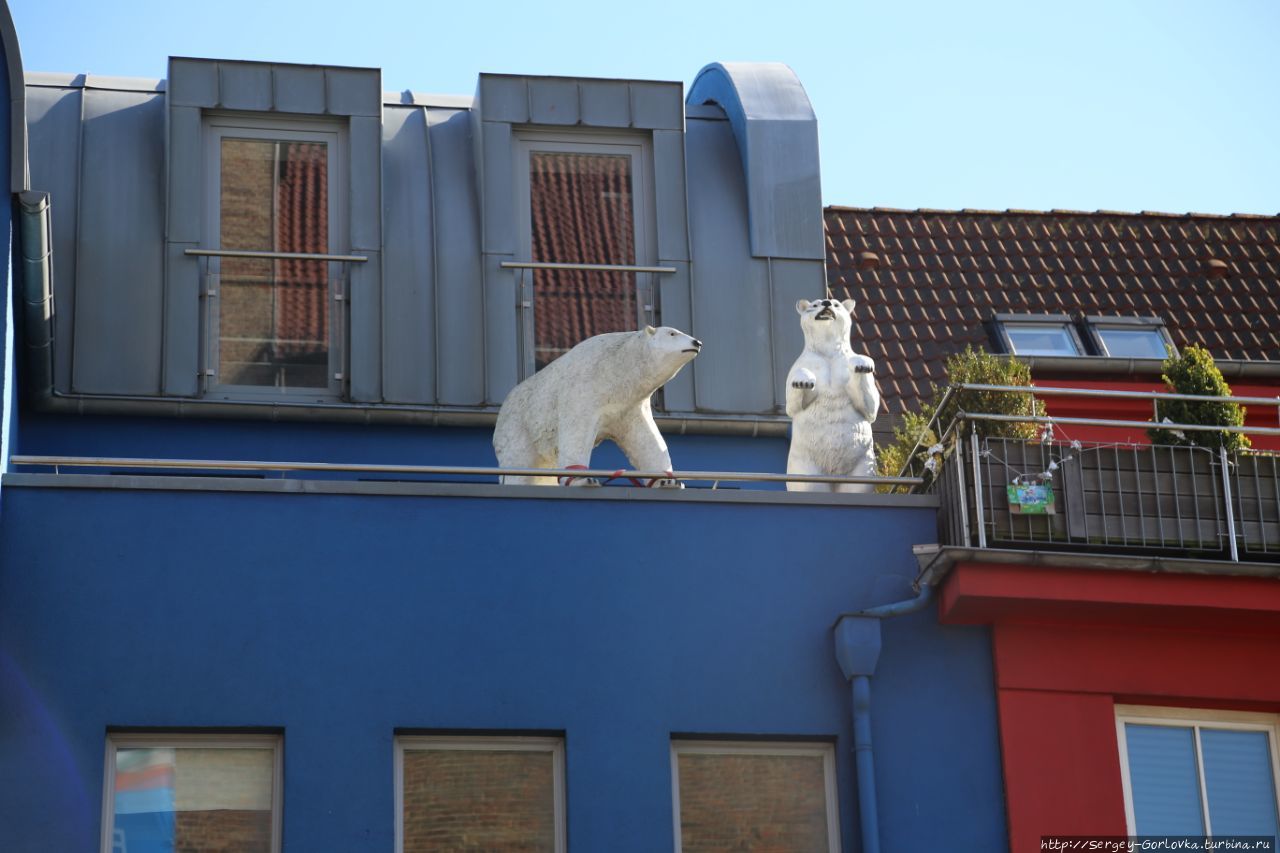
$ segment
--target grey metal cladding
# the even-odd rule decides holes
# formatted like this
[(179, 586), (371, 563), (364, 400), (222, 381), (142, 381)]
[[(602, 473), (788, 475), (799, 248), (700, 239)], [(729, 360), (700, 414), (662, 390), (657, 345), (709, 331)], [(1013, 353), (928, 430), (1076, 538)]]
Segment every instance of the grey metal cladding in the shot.
[(485, 402), (485, 317), (480, 224), (471, 118), (467, 112), (431, 109), (427, 113), (431, 160), (430, 173), (435, 215), (433, 233), (436, 265), (437, 369), (435, 373), (439, 403), (450, 405), (477, 405)]
[(484, 330), (486, 377), (486, 403), (500, 403), (519, 381), (520, 359), (519, 341), (520, 343), (519, 321), (516, 309), (516, 271), (500, 267), (501, 262), (515, 260), (512, 255), (485, 254), (484, 259)]
[(274, 109), (279, 112), (313, 115), (323, 114), (326, 110), (326, 77), (323, 67), (276, 65), (273, 69), (273, 97)]
[(386, 107), (382, 129), (384, 278), (383, 323), (384, 346), (383, 395), (388, 402), (435, 404), (435, 383), (437, 335), (435, 304), (434, 196), (431, 185), (426, 110), (419, 107)]
[(575, 125), (580, 121), (578, 84), (575, 80), (556, 78), (531, 78), (528, 83), (530, 121), (536, 124), (551, 125)]
[(654, 183), (657, 232), (657, 251), (660, 262), (690, 260), (688, 234), (686, 180), (683, 132), (658, 130), (653, 132)]
[(381, 246), (381, 168), (382, 134), (381, 121), (377, 118), (354, 116), (350, 119), (349, 138), (350, 152), (349, 156), (350, 166), (349, 180), (350, 208), (349, 228), (352, 251), (379, 251)]
[(376, 69), (230, 61), (193, 58), (170, 57), (168, 89), (171, 105), (209, 109), (215, 108), (259, 112), (271, 111), (297, 114), (378, 117), (382, 108), (381, 71)]
[(202, 238), (202, 208), (204, 196), (202, 163), (203, 131), (201, 111), (197, 108), (171, 105), (168, 112), (168, 202), (166, 235), (168, 240), (198, 244)]
[(516, 240), (515, 189), (514, 184), (512, 127), (509, 123), (484, 121), (481, 126), (483, 214), (484, 220), (484, 252), (489, 253), (513, 254), (515, 250)]
[(162, 394), (173, 396), (195, 396), (199, 393), (200, 301), (201, 281), (203, 266), (198, 258), (184, 254), (187, 248), (196, 248), (200, 244), (168, 242), (165, 248), (165, 280), (163, 362)]
[(226, 62), (218, 64), (219, 74), (219, 106), (226, 109), (252, 111), (270, 111), (273, 107), (273, 86), (271, 65), (252, 63)]
[(213, 108), (219, 106), (219, 81), (218, 62), (209, 60), (170, 57), (168, 68), (168, 98), (171, 106), (184, 106), (202, 108)]
[(774, 406), (768, 262), (750, 257), (746, 189), (736, 157), (736, 144), (728, 122), (695, 120), (689, 122), (685, 133), (688, 174), (698, 176), (689, 185), (689, 212), (692, 255), (697, 258), (692, 278), (692, 333), (706, 345), (693, 364), (697, 410), (715, 412), (772, 413)]
[(27, 88), (27, 114), (30, 151), (30, 177), (32, 186), (49, 193), (51, 198), (54, 310), (54, 356), (55, 388), (66, 393), (71, 388), (71, 357), (77, 263), (76, 250), (79, 200), (81, 110), (84, 89), (59, 89), (34, 87)]
[(379, 69), (345, 68), (331, 68), (325, 68), (327, 112), (336, 115), (380, 117), (382, 104), (381, 89), (381, 73)]
[[(678, 328), (698, 338), (700, 333), (697, 329), (692, 313), (691, 275), (690, 264), (685, 262), (663, 261), (663, 265), (670, 265), (676, 267), (676, 273), (658, 276), (658, 296), (661, 324)], [(695, 372), (691, 366), (682, 371), (663, 387), (664, 412), (692, 412), (695, 408), (694, 385)]]
[(582, 124), (590, 127), (611, 128), (625, 128), (631, 126), (631, 110), (629, 84), (625, 81), (599, 80), (583, 80), (578, 83)]
[(659, 130), (682, 130), (684, 126), (684, 112), (682, 84), (676, 83), (645, 81), (632, 81), (629, 85), (631, 97), (632, 123), (636, 128)]
[(367, 254), (368, 262), (348, 264), (349, 335), (349, 392), (352, 400), (358, 402), (380, 402), (382, 398), (382, 348), (381, 343), (382, 315), (380, 285), (381, 281), (381, 255), (375, 252)]
[[(776, 405), (780, 408), (785, 407), (785, 382), (791, 366), (804, 349), (803, 334), (795, 307), (798, 300), (823, 298), (826, 292), (825, 271), (821, 262), (802, 260), (773, 259), (771, 265), (773, 305), (771, 314), (773, 326), (774, 354), (773, 387)], [(856, 307), (853, 319), (853, 335), (855, 351), (858, 351), (859, 321)]]
[(695, 79), (687, 98), (690, 104), (716, 103), (724, 109), (734, 132), (747, 184), (752, 252), (755, 256), (822, 260), (825, 252), (822, 216), (820, 174), (816, 120), (807, 96), (794, 73), (781, 63), (716, 63), (706, 66)]
[(164, 208), (164, 99), (161, 95), (130, 92), (85, 90), (84, 116), (74, 342), (73, 391), (89, 393), (155, 394), (160, 390), (161, 357)]
[(481, 121), (490, 121), (521, 124), (529, 121), (529, 103), (527, 79), (522, 76), (479, 74), (475, 106)]

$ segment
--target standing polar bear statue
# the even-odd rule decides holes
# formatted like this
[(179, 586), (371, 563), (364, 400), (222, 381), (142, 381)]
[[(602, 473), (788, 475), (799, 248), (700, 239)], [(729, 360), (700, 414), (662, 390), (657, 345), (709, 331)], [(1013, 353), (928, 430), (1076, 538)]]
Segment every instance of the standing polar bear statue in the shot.
[[(588, 468), (592, 449), (605, 439), (614, 440), (637, 471), (671, 472), (672, 466), (668, 448), (653, 419), (649, 398), (700, 352), (702, 342), (672, 327), (648, 327), (640, 331), (607, 333), (588, 338), (515, 387), (503, 402), (496, 422), (493, 444), (501, 468)], [(501, 481), (508, 484), (556, 485), (557, 477), (505, 475)], [(594, 480), (566, 477), (567, 484), (590, 485)], [(674, 481), (659, 481), (663, 485), (675, 485)]]
[[(805, 339), (805, 349), (795, 362), (787, 378), (786, 411), (793, 422), (787, 474), (857, 476), (875, 475), (875, 457), (871, 426), (877, 416), (880, 400), (874, 374), (874, 360), (853, 352), (850, 346), (851, 316), (855, 301), (799, 300), (796, 305)], [(871, 485), (787, 482), (788, 491), (870, 492)]]

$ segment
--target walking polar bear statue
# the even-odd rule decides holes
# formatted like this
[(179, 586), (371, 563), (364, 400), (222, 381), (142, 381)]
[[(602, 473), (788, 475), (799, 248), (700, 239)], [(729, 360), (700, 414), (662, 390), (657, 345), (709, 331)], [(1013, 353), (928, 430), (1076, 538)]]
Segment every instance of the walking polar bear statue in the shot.
[[(875, 362), (865, 355), (855, 354), (850, 347), (851, 315), (855, 301), (799, 300), (796, 305), (806, 344), (787, 377), (786, 412), (793, 422), (787, 474), (846, 476), (875, 475), (875, 457), (871, 426), (877, 416), (880, 400), (874, 374)], [(869, 492), (873, 488), (869, 485), (788, 482), (789, 491)]]
[[(675, 376), (702, 349), (702, 342), (675, 328), (650, 326), (638, 331), (600, 334), (582, 341), (547, 366), (518, 384), (502, 403), (492, 441), (501, 468), (588, 468), (592, 449), (607, 438), (617, 443), (636, 470), (654, 472), (673, 471), (667, 446), (653, 419), (650, 401), (651, 395)], [(503, 484), (557, 485), (557, 477), (503, 475)], [(564, 478), (569, 485), (591, 485), (594, 481), (582, 478)], [(649, 485), (679, 485), (673, 480), (663, 480)]]

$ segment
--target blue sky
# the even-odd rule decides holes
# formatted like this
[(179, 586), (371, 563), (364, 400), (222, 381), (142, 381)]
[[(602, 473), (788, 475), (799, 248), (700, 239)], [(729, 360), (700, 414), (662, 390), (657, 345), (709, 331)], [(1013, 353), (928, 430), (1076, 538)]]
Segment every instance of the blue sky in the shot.
[(27, 69), (164, 77), (166, 56), (179, 55), (381, 67), (386, 90), (471, 94), (480, 71), (676, 80), (688, 84), (702, 66), (716, 60), (772, 60), (790, 64), (807, 90), (819, 120), (825, 203), (860, 206), (1280, 213), (1280, 3), (1273, 0), (1125, 0), (917, 2), (647, 2), (610, 7), (600, 2), (451, 2), (232, 0), (202, 3), (173, 0), (10, 0)]

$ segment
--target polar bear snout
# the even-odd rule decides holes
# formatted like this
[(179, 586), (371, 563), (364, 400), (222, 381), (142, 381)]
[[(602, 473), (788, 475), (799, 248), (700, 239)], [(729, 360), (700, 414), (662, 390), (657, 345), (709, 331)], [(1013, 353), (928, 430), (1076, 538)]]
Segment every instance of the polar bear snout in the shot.
[(694, 338), (690, 342), (691, 346), (682, 350), (682, 352), (691, 352), (697, 354), (699, 353), (703, 345), (699, 339)]

